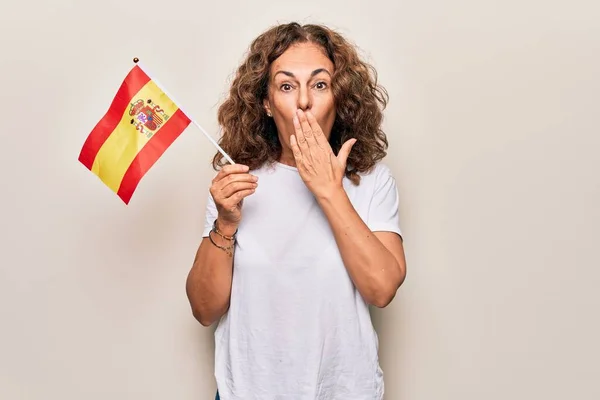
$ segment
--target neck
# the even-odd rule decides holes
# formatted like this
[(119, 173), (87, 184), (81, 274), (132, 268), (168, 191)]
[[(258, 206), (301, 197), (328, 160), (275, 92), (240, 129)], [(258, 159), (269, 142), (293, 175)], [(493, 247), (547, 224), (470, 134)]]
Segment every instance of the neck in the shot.
[(281, 155), (278, 161), (283, 164), (294, 167), (296, 167), (296, 163), (295, 159), (291, 150), (283, 147)]

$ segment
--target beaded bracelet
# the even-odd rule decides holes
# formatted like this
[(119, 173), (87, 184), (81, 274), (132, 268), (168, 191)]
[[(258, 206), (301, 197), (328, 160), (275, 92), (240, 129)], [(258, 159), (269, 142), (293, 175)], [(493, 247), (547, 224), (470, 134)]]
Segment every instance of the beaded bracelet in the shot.
[[(213, 224), (213, 227), (209, 233), (209, 238), (212, 244), (218, 248), (224, 250), (230, 257), (233, 255), (233, 251), (235, 244), (237, 229), (236, 230), (232, 236), (227, 236), (221, 233), (218, 229), (216, 225), (216, 218)], [(223, 238), (223, 239), (228, 240), (234, 242), (229, 246), (221, 246), (216, 243), (213, 239), (211, 235), (213, 232), (217, 233), (217, 234)]]
[(212, 244), (218, 248), (223, 250), (231, 257), (233, 254), (234, 244), (230, 245), (232, 246), (226, 246), (228, 247), (218, 245), (213, 239), (211, 234), (215, 231), (213, 230), (211, 230), (208, 235), (210, 240)]
[(213, 223), (213, 227), (212, 230), (224, 239), (227, 240), (235, 240), (238, 231), (236, 228), (236, 230), (232, 236), (227, 236), (221, 233), (218, 228), (217, 225), (217, 220), (215, 219)]

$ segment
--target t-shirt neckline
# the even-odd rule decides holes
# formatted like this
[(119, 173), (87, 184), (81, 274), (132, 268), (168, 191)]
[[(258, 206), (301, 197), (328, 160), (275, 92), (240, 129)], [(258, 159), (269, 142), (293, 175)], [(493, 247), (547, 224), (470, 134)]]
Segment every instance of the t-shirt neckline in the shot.
[(286, 164), (284, 164), (278, 161), (275, 161), (275, 165), (279, 167), (293, 171), (298, 171), (297, 168)]

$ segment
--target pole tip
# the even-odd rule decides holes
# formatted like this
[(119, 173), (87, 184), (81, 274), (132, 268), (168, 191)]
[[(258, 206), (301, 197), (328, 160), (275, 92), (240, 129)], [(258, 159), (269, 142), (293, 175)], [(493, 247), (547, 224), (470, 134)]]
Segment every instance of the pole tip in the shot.
[(133, 62), (137, 64), (139, 62), (139, 58), (135, 57), (133, 58)]

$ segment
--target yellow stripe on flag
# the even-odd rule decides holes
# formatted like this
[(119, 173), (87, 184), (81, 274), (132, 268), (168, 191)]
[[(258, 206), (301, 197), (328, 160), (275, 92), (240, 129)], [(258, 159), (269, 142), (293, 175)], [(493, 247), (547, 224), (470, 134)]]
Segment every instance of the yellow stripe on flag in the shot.
[[(138, 118), (139, 114), (131, 116), (129, 112), (132, 104), (141, 101), (148, 109), (159, 104), (161, 111), (156, 115), (165, 125), (164, 114), (168, 117), (173, 116), (178, 109), (177, 105), (163, 92), (156, 85), (153, 81), (149, 81), (131, 100), (129, 105), (123, 114), (121, 120), (99, 150), (93, 162), (92, 171), (114, 192), (118, 191), (122, 180), (127, 170), (136, 156), (155, 133), (163, 127), (153, 130), (140, 125)], [(134, 125), (130, 122), (134, 119)]]

